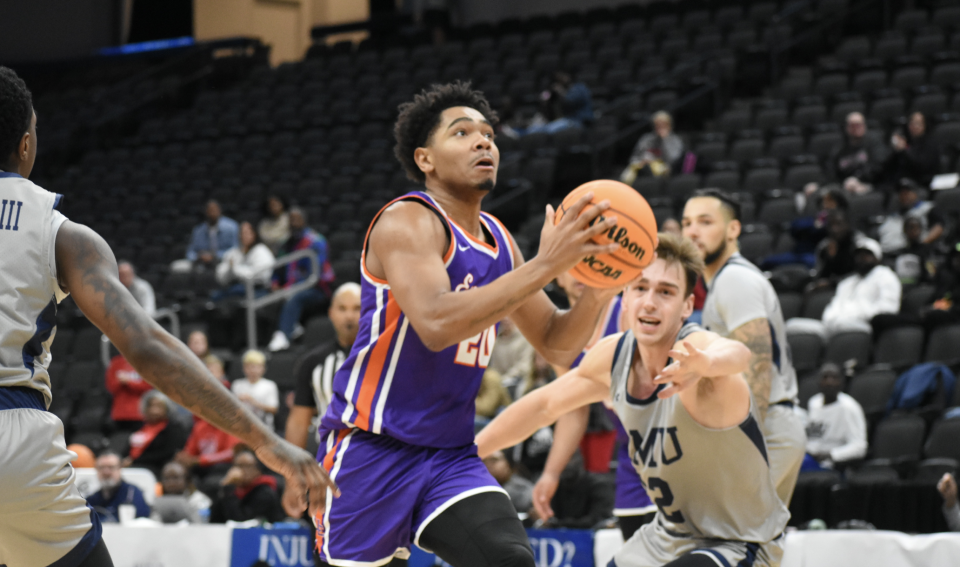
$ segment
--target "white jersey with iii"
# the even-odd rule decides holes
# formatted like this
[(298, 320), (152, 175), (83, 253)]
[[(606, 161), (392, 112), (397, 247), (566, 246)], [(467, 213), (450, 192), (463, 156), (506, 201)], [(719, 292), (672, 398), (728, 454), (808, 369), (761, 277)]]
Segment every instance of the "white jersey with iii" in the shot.
[(770, 391), (769, 403), (796, 402), (798, 390), (796, 373), (791, 359), (783, 315), (777, 295), (772, 285), (758, 268), (739, 254), (735, 252), (718, 272), (709, 286), (702, 313), (703, 328), (728, 338), (732, 332), (747, 322), (757, 319), (766, 319), (770, 328), (773, 351), (773, 374)]
[(47, 370), (50, 363), (50, 348), (55, 332), (57, 303), (68, 295), (59, 287), (56, 273), (55, 242), (57, 231), (66, 218), (56, 210), (62, 195), (50, 192), (15, 174), (0, 172), (0, 270), (3, 276), (0, 280), (0, 386), (23, 386), (42, 391), (48, 408), (52, 398), (49, 376)]

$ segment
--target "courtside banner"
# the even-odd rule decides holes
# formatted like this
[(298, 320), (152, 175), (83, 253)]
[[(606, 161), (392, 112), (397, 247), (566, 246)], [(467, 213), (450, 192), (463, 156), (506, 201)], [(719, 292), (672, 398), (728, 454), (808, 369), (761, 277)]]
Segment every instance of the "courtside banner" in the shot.
[[(115, 567), (230, 567), (231, 539), (232, 528), (222, 525), (154, 526), (124, 526), (117, 524), (103, 524), (103, 538), (110, 551)], [(243, 565), (249, 567), (252, 561)]]
[(231, 567), (248, 567), (261, 560), (274, 567), (314, 567), (313, 552), (311, 546), (310, 530), (306, 528), (282, 529), (247, 528), (249, 529), (234, 529), (232, 543)]
[[(537, 567), (594, 567), (594, 550), (593, 533), (588, 530), (570, 530), (562, 529), (550, 530), (528, 529), (527, 533), (535, 556), (535, 563)], [(413, 546), (411, 550), (411, 556), (408, 563), (410, 567), (422, 567), (443, 566), (447, 565), (435, 557)]]

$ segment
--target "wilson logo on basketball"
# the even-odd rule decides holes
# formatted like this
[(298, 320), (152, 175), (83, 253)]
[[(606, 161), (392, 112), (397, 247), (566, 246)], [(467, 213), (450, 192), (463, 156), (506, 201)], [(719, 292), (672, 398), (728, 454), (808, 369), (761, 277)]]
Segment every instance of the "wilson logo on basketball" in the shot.
[[(622, 249), (628, 252), (638, 260), (642, 260), (647, 251), (635, 242), (630, 240), (628, 234), (628, 229), (617, 224), (607, 232), (607, 236), (611, 241), (620, 245)], [(602, 222), (607, 219), (601, 214), (594, 222)]]

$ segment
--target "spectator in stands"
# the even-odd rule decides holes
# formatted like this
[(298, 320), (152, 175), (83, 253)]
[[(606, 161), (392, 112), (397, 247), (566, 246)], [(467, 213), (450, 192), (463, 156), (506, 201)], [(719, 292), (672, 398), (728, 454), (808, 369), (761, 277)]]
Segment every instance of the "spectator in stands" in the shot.
[(851, 112), (846, 118), (846, 138), (832, 151), (829, 163), (833, 179), (842, 184), (845, 190), (854, 194), (862, 194), (872, 190), (872, 185), (880, 180), (882, 169), (888, 153), (886, 148), (878, 138), (868, 135), (865, 117), (860, 112)]
[(855, 273), (847, 277), (838, 284), (834, 297), (824, 310), (823, 322), (830, 334), (847, 330), (856, 330), (871, 331), (870, 322), (877, 314), (894, 314), (899, 311), (902, 292), (902, 286), (896, 274), (887, 266), (880, 264), (882, 252), (878, 243), (872, 239), (862, 238), (856, 245), (854, 260)]
[(209, 348), (209, 343), (207, 335), (203, 331), (195, 330), (188, 335), (187, 344), (188, 348), (199, 358), (202, 360), (210, 353)]
[(188, 476), (187, 469), (177, 462), (170, 462), (163, 467), (161, 477), (162, 495), (158, 496), (154, 503), (151, 518), (166, 524), (176, 523), (185, 520), (190, 523), (200, 523), (199, 511), (190, 501), (188, 490)]
[(156, 300), (154, 291), (152, 285), (147, 281), (137, 277), (134, 267), (129, 261), (122, 260), (118, 262), (119, 278), (121, 282), (131, 293), (137, 302), (149, 316), (153, 317), (156, 312)]
[(294, 373), (296, 384), (293, 406), (287, 419), (285, 436), (288, 441), (300, 447), (307, 447), (308, 438), (312, 420), (318, 415), (324, 413), (332, 397), (332, 383), (334, 375), (343, 363), (350, 351), (358, 333), (361, 303), (361, 289), (359, 284), (349, 282), (339, 286), (333, 295), (328, 315), (336, 334), (336, 338), (311, 350), (301, 357), (295, 365)]
[(141, 402), (141, 411), (144, 416), (144, 424), (141, 429), (131, 435), (129, 455), (121, 461), (124, 467), (138, 467), (150, 469), (159, 478), (163, 466), (174, 458), (177, 452), (183, 448), (186, 436), (178, 423), (170, 417), (173, 411), (169, 399), (159, 391), (152, 390), (143, 395)]
[(894, 260), (894, 268), (903, 285), (910, 285), (930, 282), (933, 277), (933, 250), (931, 246), (923, 242), (922, 221), (915, 217), (907, 217), (903, 222), (903, 231), (907, 243), (906, 247), (899, 251)]
[(202, 419), (195, 416), (195, 423), (184, 447), (175, 457), (176, 461), (202, 478), (212, 474), (216, 475), (225, 473), (233, 459), (233, 451), (239, 440)]
[(817, 264), (816, 281), (812, 284), (813, 289), (830, 287), (854, 271), (854, 255), (856, 242), (866, 237), (858, 231), (853, 230), (850, 224), (848, 214), (845, 209), (834, 209), (827, 214), (827, 237), (818, 244), (816, 252)]
[(541, 102), (546, 108), (545, 113), (551, 120), (545, 124), (533, 125), (526, 129), (526, 134), (539, 132), (554, 133), (573, 127), (581, 127), (593, 121), (594, 115), (592, 104), (592, 95), (588, 86), (582, 82), (574, 82), (570, 74), (562, 71), (558, 71), (553, 74), (553, 80), (549, 88), (541, 93)]
[(908, 244), (905, 233), (904, 220), (913, 217), (921, 222), (921, 241), (925, 244), (932, 244), (944, 234), (944, 221), (942, 216), (935, 208), (933, 202), (921, 200), (919, 195), (920, 187), (911, 179), (905, 178), (898, 181), (899, 212), (888, 215), (878, 229), (879, 239), (883, 252), (887, 254), (896, 253), (904, 249)]
[(239, 227), (235, 221), (222, 215), (219, 203), (215, 200), (211, 200), (206, 203), (205, 214), (206, 220), (195, 227), (192, 233), (191, 240), (187, 249), (186, 258), (192, 262), (194, 266), (211, 269), (215, 268), (216, 264), (229, 249), (237, 246)]
[(106, 373), (106, 388), (113, 398), (111, 412), (111, 417), (116, 431), (131, 434), (141, 428), (143, 424), (143, 416), (140, 408), (142, 395), (153, 389), (152, 385), (145, 381), (127, 360), (121, 354), (112, 358)]
[(242, 521), (257, 519), (273, 522), (281, 521), (286, 517), (277, 490), (277, 484), (275, 478), (263, 473), (263, 467), (251, 449), (240, 445), (233, 460), (233, 465), (221, 482), (221, 487), (218, 497), (211, 506), (210, 523), (224, 523), (229, 520)]
[(489, 472), (493, 477), (508, 494), (517, 512), (525, 514), (533, 509), (532, 495), (533, 483), (517, 474), (513, 466), (503, 451), (497, 451), (486, 457), (483, 461)]
[[(307, 226), (307, 218), (305, 212), (301, 209), (294, 207), (289, 211), (291, 235), (278, 254), (281, 258), (285, 255), (301, 250), (311, 249), (316, 253), (320, 268), (319, 279), (315, 286), (301, 291), (287, 299), (282, 309), (278, 329), (274, 334), (268, 347), (270, 351), (284, 350), (288, 348), (296, 330), (303, 331), (299, 324), (299, 319), (304, 308), (323, 304), (330, 296), (330, 285), (334, 279), (334, 274), (329, 261), (327, 243), (324, 237)], [(274, 289), (287, 288), (308, 278), (311, 265), (309, 259), (304, 258), (275, 271), (273, 281)]]
[(814, 395), (808, 402), (808, 413), (806, 429), (807, 439), (807, 451), (823, 468), (832, 468), (836, 465), (863, 458), (866, 454), (868, 446), (866, 420), (861, 406), (854, 398), (843, 392), (845, 381), (845, 377), (840, 367), (836, 364), (828, 362), (821, 367), (820, 372), (819, 393)]
[(223, 383), (226, 387), (230, 387), (229, 381), (226, 378), (224, 366), (224, 362), (217, 356), (213, 354), (209, 354), (202, 358), (205, 365), (212, 375)]
[(533, 358), (533, 348), (518, 329), (511, 319), (507, 317), (500, 322), (497, 340), (488, 367), (498, 372), (503, 379), (509, 376), (523, 376), (528, 375)]
[(248, 350), (242, 358), (244, 378), (234, 381), (231, 388), (238, 398), (248, 406), (267, 426), (272, 428), (274, 423), (274, 417), (279, 407), (279, 393), (276, 383), (263, 377), (266, 369), (266, 359), (264, 354), (257, 350)]
[[(837, 209), (841, 209), (846, 213), (848, 206), (848, 201), (845, 193), (839, 185), (831, 184), (816, 189), (816, 210), (807, 215), (794, 220), (790, 226), (790, 233), (794, 243), (793, 251), (769, 256), (762, 262), (761, 269), (770, 270), (778, 266), (786, 264), (804, 264), (813, 269), (817, 264), (818, 247), (828, 233), (827, 229), (831, 212)], [(804, 202), (805, 208), (807, 199), (805, 195)]]
[(958, 494), (957, 484), (952, 474), (946, 472), (937, 485), (938, 489), (944, 500), (943, 511), (950, 531), (960, 532), (960, 505), (958, 505), (957, 492)]
[(600, 522), (612, 516), (614, 500), (614, 485), (599, 475), (588, 473), (584, 467), (583, 460), (579, 453), (575, 453), (561, 475), (557, 491), (550, 503), (554, 515), (546, 524), (550, 526), (569, 528), (589, 529)]
[(503, 385), (500, 373), (493, 369), (488, 367), (484, 373), (481, 385), (477, 395), (475, 404), (476, 410), (476, 416), (485, 420), (492, 418), (498, 413), (500, 409), (510, 404), (512, 400), (509, 393)]
[(259, 297), (269, 292), (273, 264), (275, 260), (274, 255), (268, 246), (260, 241), (260, 237), (251, 223), (245, 221), (240, 224), (240, 243), (226, 252), (216, 269), (216, 275), (218, 282), (227, 287), (212, 292), (212, 300), (217, 301), (230, 297), (246, 297), (246, 281), (252, 281), (255, 286), (255, 296)]
[[(263, 206), (263, 217), (258, 226), (257, 231), (262, 242), (275, 254), (290, 237), (290, 230), (289, 217), (285, 200), (277, 194), (271, 194), (266, 199)], [(241, 240), (243, 236), (241, 232)]]
[(675, 219), (671, 217), (664, 220), (660, 227), (660, 231), (663, 232), (673, 234), (679, 237), (682, 237), (682, 228), (679, 222)]
[(892, 135), (891, 142), (892, 151), (885, 164), (884, 177), (890, 185), (894, 185), (901, 179), (906, 178), (913, 179), (924, 185), (928, 185), (933, 176), (938, 172), (940, 164), (940, 150), (931, 136), (927, 135), (926, 126), (926, 117), (920, 112), (914, 112), (910, 116), (907, 126), (907, 131), (898, 130)]
[(119, 509), (121, 505), (130, 505), (135, 507), (135, 517), (149, 517), (151, 511), (140, 489), (124, 481), (121, 476), (121, 458), (115, 451), (105, 450), (98, 457), (96, 461), (96, 469), (100, 487), (98, 491), (86, 497), (88, 503), (99, 515), (101, 522), (119, 523)]
[(679, 168), (685, 151), (684, 141), (672, 131), (673, 125), (671, 115), (664, 111), (658, 111), (652, 117), (654, 131), (641, 137), (634, 148), (628, 165), (621, 175), (621, 181), (631, 185), (638, 175), (667, 176), (673, 171)]
[(934, 280), (935, 287), (932, 304), (922, 312), (922, 323), (928, 333), (939, 326), (960, 322), (960, 243), (955, 243), (948, 253), (947, 261), (937, 270)]

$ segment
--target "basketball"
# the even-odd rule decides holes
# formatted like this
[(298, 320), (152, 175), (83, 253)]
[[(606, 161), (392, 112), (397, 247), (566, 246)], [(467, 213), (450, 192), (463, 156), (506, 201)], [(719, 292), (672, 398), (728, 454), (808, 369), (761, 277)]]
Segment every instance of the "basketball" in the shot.
[(587, 192), (594, 192), (592, 203), (608, 200), (612, 206), (597, 221), (615, 214), (618, 224), (606, 232), (596, 237), (591, 241), (598, 244), (618, 243), (621, 249), (613, 253), (587, 256), (571, 270), (571, 274), (583, 284), (597, 288), (606, 288), (622, 286), (639, 275), (652, 260), (658, 243), (656, 221), (650, 205), (635, 189), (621, 182), (613, 180), (597, 180), (583, 184), (567, 195), (559, 206), (554, 223), (560, 222), (567, 210), (571, 207)]
[(81, 444), (74, 443), (67, 446), (67, 449), (77, 454), (77, 458), (72, 461), (72, 465), (76, 468), (91, 468), (95, 466), (95, 457), (91, 449), (86, 446)]

